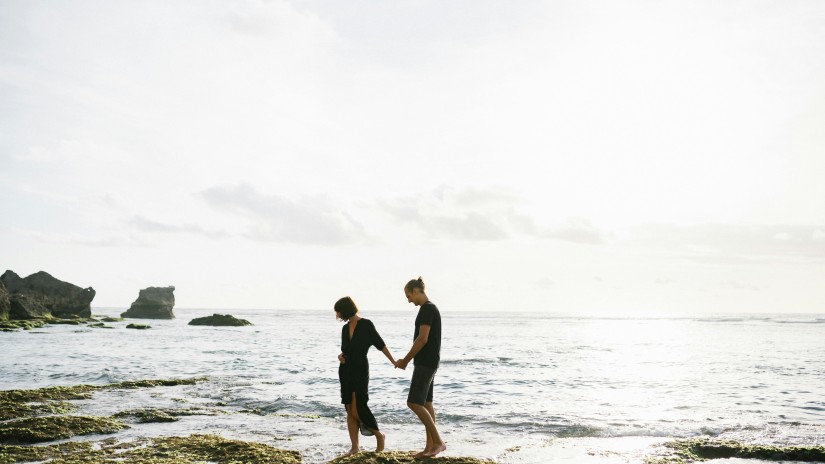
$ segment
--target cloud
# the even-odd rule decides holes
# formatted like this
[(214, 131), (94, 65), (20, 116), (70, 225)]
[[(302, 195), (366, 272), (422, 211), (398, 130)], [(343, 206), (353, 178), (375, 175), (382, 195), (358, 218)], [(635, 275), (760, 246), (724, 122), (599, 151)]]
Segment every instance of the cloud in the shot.
[(472, 188), (461, 190), (442, 185), (427, 193), (412, 197), (391, 199), (379, 202), (379, 207), (398, 223), (405, 225), (414, 225), (427, 239), (448, 239), (474, 241), (495, 241), (509, 238), (512, 234), (513, 224), (510, 218), (515, 214), (512, 205), (518, 202), (517, 198), (509, 192), (500, 192), (492, 189), (486, 190)]
[(152, 243), (135, 234), (127, 233), (113, 233), (106, 235), (96, 236), (92, 236), (76, 234), (69, 234), (47, 233), (36, 231), (22, 231), (28, 236), (33, 238), (38, 241), (46, 243), (69, 244), (100, 248), (120, 248), (147, 247), (152, 245)]
[(546, 291), (551, 290), (555, 287), (556, 283), (555, 281), (547, 277), (544, 277), (533, 282), (533, 287), (537, 290)]
[(212, 238), (225, 238), (229, 236), (228, 232), (221, 230), (207, 230), (200, 226), (195, 224), (168, 224), (151, 220), (139, 215), (135, 215), (126, 222), (131, 227), (141, 231), (153, 233), (186, 233), (202, 235)]
[(518, 195), (509, 189), (454, 188), (442, 185), (429, 192), (411, 197), (393, 199), (380, 202), (380, 207), (398, 223), (417, 226), (424, 236), (430, 239), (447, 239), (477, 241), (493, 241), (509, 239), (520, 235), (538, 238), (559, 240), (585, 244), (595, 244), (604, 243), (608, 233), (597, 228), (588, 219), (574, 218), (555, 225), (538, 225), (533, 217), (520, 211), (526, 202)]
[(757, 225), (711, 224), (687, 225), (665, 224), (646, 224), (621, 231), (620, 235), (622, 243), (646, 248), (664, 250), (682, 254), (696, 260), (719, 263), (748, 262), (779, 258), (796, 260), (825, 259), (825, 241), (819, 239), (817, 233), (821, 228), (797, 225)]
[(199, 196), (205, 200), (209, 206), (218, 211), (231, 213), (248, 221), (248, 226), (245, 236), (254, 240), (268, 242), (281, 242), (311, 245), (336, 245), (353, 243), (369, 239), (363, 226), (342, 209), (325, 196), (302, 197), (295, 201), (280, 196), (261, 193), (247, 183), (230, 187), (214, 187), (200, 192)]
[(608, 233), (597, 228), (588, 220), (579, 218), (570, 218), (566, 224), (546, 228), (546, 229), (536, 232), (538, 236), (586, 244), (600, 244), (605, 242)]

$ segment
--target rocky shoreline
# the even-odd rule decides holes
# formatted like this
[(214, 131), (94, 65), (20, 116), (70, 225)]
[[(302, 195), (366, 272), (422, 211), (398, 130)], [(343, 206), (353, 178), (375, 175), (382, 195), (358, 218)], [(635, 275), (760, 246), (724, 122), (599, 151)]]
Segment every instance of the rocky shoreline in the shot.
[[(112, 435), (135, 424), (160, 423), (176, 421), (180, 416), (211, 416), (230, 413), (221, 409), (220, 402), (208, 407), (156, 408), (149, 407), (118, 412), (108, 417), (72, 415), (78, 406), (72, 401), (93, 400), (94, 393), (99, 391), (150, 388), (181, 385), (190, 385), (208, 380), (203, 378), (172, 380), (147, 380), (123, 382), (101, 386), (81, 385), (23, 390), (0, 391), (0, 464), (23, 462), (84, 463), (149, 463), (180, 464), (209, 462), (224, 463), (272, 463), (295, 464), (302, 462), (300, 453), (250, 441), (234, 440), (211, 434), (194, 434), (186, 436), (141, 437), (133, 440), (121, 441), (116, 436), (99, 440), (79, 439), (95, 435)], [(405, 451), (381, 452), (369, 452), (333, 459), (332, 464), (372, 463), (379, 464), (425, 462), (456, 464), (495, 464), (491, 461), (466, 457), (441, 457), (429, 459), (414, 459)]]
[[(142, 436), (126, 440), (118, 439), (117, 432), (142, 424), (173, 422), (184, 416), (213, 416), (233, 413), (219, 403), (189, 407), (155, 408), (150, 406), (120, 411), (109, 416), (74, 415), (80, 401), (94, 400), (95, 392), (171, 387), (206, 382), (206, 378), (128, 381), (106, 385), (81, 385), (0, 391), (0, 464), (23, 462), (82, 463), (148, 463), (181, 464), (209, 462), (222, 463), (257, 463), (264, 462), (294, 464), (302, 462), (302, 453), (252, 441), (236, 440), (213, 434), (196, 433), (186, 436)], [(748, 445), (733, 441), (708, 438), (667, 441), (656, 448), (644, 459), (644, 464), (681, 464), (733, 457), (752, 460), (808, 462), (825, 462), (825, 446), (784, 447)], [(415, 460), (407, 451), (367, 452), (331, 459), (328, 464), (404, 464), (411, 463), (476, 464), (496, 464), (492, 461), (469, 457), (441, 457)], [(99, 440), (92, 438), (98, 435), (110, 435)]]

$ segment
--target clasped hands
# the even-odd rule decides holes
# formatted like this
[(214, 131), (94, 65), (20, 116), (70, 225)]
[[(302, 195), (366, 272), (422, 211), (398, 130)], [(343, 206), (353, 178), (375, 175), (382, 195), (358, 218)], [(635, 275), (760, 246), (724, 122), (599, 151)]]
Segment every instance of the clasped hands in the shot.
[[(400, 369), (405, 370), (409, 362), (409, 360), (405, 359), (400, 359), (392, 362), (395, 367), (396, 368)], [(340, 364), (345, 364), (346, 362), (346, 356), (342, 353), (338, 355), (338, 359)]]
[(409, 362), (409, 360), (405, 359), (400, 359), (394, 362), (395, 369), (396, 368), (404, 370), (405, 370)]

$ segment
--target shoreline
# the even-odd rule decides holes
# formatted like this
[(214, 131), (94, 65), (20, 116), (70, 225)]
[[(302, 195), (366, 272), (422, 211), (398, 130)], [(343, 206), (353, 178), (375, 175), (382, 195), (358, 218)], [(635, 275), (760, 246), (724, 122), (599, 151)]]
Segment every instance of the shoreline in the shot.
[[(72, 414), (80, 408), (76, 401), (93, 401), (95, 392), (107, 391), (145, 389), (189, 385), (209, 381), (206, 377), (185, 379), (147, 380), (121, 382), (105, 385), (82, 385), (49, 387), (27, 390), (0, 390), (0, 463), (49, 461), (54, 459), (85, 463), (114, 462), (127, 464), (145, 462), (171, 463), (222, 462), (245, 463), (272, 462), (295, 464), (302, 462), (301, 452), (281, 448), (258, 442), (232, 439), (213, 434), (191, 434), (187, 436), (141, 436), (132, 439), (120, 440), (116, 433), (143, 424), (161, 424), (175, 421), (184, 416), (210, 416), (233, 413), (225, 410), (223, 404), (216, 402), (208, 407), (188, 406), (169, 408), (144, 406), (134, 409), (127, 409), (107, 417)], [(428, 462), (454, 464), (495, 464), (494, 461), (470, 457), (449, 456), (414, 460), (407, 451), (387, 451), (382, 453), (362, 452), (355, 455), (338, 457), (328, 461), (332, 464), (367, 463), (399, 463)]]
[[(192, 386), (210, 380), (204, 377), (182, 379), (124, 381), (105, 385), (83, 385), (48, 387), (29, 390), (0, 390), (0, 463), (47, 461), (54, 459), (88, 463), (109, 462), (133, 463), (148, 462), (178, 463), (211, 462), (276, 462), (291, 464), (303, 462), (303, 453), (260, 442), (234, 439), (211, 433), (194, 433), (187, 436), (167, 435), (125, 437), (119, 432), (139, 427), (160, 427), (183, 417), (254, 413), (254, 411), (230, 411), (221, 402), (193, 405), (181, 398), (179, 407), (154, 407), (150, 404), (124, 409), (108, 416), (75, 415), (84, 402), (93, 402), (96, 393)], [(651, 437), (623, 437), (611, 438), (579, 437), (552, 439), (544, 446), (518, 456), (517, 462), (551, 462), (567, 464), (595, 464), (620, 463), (669, 464), (696, 462), (754, 463), (781, 460), (786, 463), (825, 461), (825, 446), (777, 447), (742, 444), (734, 441), (703, 438), (675, 440)], [(324, 460), (330, 464), (402, 464), (420, 462), (455, 464), (497, 464), (495, 460), (463, 456), (443, 456), (415, 460), (404, 450), (390, 450), (380, 453), (365, 451), (352, 456), (340, 456)], [(515, 455), (522, 450), (517, 445), (500, 456)], [(734, 461), (719, 461), (723, 457)], [(315, 417), (305, 417), (309, 422)]]

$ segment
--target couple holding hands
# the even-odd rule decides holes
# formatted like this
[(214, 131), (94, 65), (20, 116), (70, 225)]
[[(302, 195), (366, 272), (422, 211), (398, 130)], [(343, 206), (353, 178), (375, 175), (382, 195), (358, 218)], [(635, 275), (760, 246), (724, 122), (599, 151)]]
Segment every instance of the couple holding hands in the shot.
[(433, 405), (433, 380), (440, 362), (441, 322), (439, 310), (427, 297), (423, 280), (419, 277), (408, 282), (404, 288), (404, 292), (409, 302), (420, 308), (415, 321), (414, 342), (404, 359), (395, 360), (371, 321), (358, 316), (358, 308), (349, 296), (336, 301), (334, 308), (337, 318), (346, 322), (342, 328), (341, 354), (339, 354), (339, 377), (342, 401), (346, 408), (348, 430), (351, 442), (351, 448), (347, 455), (359, 452), (359, 430), (366, 436), (375, 435), (377, 444), (376, 451), (384, 451), (385, 435), (379, 431), (377, 423), (367, 404), (368, 400), (369, 367), (367, 353), (371, 345), (381, 351), (396, 368), (404, 370), (412, 359), (414, 368), (407, 401), (408, 406), (424, 425), (426, 432), (426, 445), (423, 451), (416, 453), (413, 457), (433, 457), (447, 449), (437, 430)]

